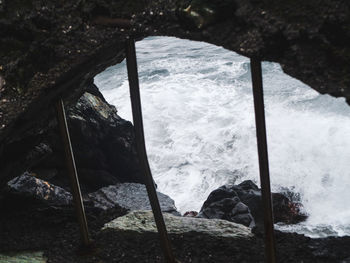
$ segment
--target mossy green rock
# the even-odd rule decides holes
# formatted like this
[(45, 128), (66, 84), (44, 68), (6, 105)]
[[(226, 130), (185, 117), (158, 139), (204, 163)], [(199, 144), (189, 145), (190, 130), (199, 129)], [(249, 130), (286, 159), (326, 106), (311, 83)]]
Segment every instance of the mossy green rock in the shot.
[[(163, 215), (167, 228), (169, 234), (180, 235), (186, 233), (199, 233), (203, 235), (219, 237), (224, 237), (236, 239), (242, 238), (247, 239), (253, 238), (250, 228), (237, 224), (223, 220), (215, 219), (210, 220), (206, 219), (174, 216), (165, 212)], [(152, 211), (134, 211), (126, 215), (118, 218), (104, 225), (103, 231), (110, 230), (119, 232), (120, 231), (128, 231), (140, 233), (156, 233), (157, 231)]]
[(43, 256), (43, 252), (39, 251), (32, 252), (28, 251), (24, 252), (16, 252), (12, 253), (0, 254), (0, 262), (3, 263), (46, 263), (47, 259)]

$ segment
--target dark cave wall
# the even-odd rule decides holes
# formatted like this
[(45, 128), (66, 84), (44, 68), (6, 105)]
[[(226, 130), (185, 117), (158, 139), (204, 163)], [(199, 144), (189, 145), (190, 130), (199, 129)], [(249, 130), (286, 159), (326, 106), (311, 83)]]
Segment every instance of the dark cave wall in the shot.
[(33, 143), (29, 138), (42, 133), (50, 119), (54, 118), (53, 107), (58, 98), (63, 97), (68, 105), (74, 104), (84, 91), (94, 76), (109, 66), (121, 62), (124, 58), (124, 42), (126, 37), (131, 34), (138, 40), (151, 35), (173, 36), (207, 42), (225, 47), (242, 55), (280, 63), (286, 73), (302, 81), (321, 93), (325, 93), (350, 99), (350, 5), (348, 1), (335, 0), (283, 1), (271, 0), (267, 1), (215, 0), (169, 0), (165, 1), (149, 0), (126, 1), (110, 0), (43, 1), (37, 0), (1, 0), (0, 5), (0, 168), (4, 167), (4, 154), (11, 152), (13, 159)]

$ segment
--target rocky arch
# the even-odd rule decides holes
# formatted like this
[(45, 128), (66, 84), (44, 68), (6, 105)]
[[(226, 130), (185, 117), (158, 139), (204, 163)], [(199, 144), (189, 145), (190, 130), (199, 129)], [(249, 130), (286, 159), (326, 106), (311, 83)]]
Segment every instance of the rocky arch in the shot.
[(30, 136), (42, 132), (47, 125), (48, 119), (53, 116), (53, 104), (59, 97), (63, 97), (69, 102), (75, 101), (90, 83), (95, 75), (109, 66), (121, 62), (124, 57), (124, 40), (130, 33), (139, 40), (147, 36), (156, 35), (173, 36), (212, 43), (236, 52), (242, 55), (280, 63), (286, 73), (302, 81), (321, 93), (325, 93), (350, 99), (350, 5), (347, 1), (335, 0), (286, 1), (282, 3), (276, 0), (262, 1), (251, 0), (247, 1), (233, 0), (218, 1), (196, 0), (169, 0), (165, 1), (151, 0), (123, 1), (101, 0), (56, 1), (48, 4), (38, 0), (17, 1), (2, 0), (0, 6), (0, 156), (10, 153), (15, 157), (19, 148), (12, 146), (18, 144), (23, 148), (31, 146)]

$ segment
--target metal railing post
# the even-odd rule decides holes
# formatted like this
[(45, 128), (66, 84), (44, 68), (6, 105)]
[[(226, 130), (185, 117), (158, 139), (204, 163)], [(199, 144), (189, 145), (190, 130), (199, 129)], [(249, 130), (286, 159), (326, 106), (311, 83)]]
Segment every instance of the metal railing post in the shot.
[(172, 250), (166, 227), (159, 202), (150, 168), (149, 166), (145, 144), (144, 135), (141, 104), (137, 66), (135, 43), (134, 39), (130, 38), (126, 41), (126, 56), (128, 76), (130, 89), (130, 93), (134, 126), (136, 143), (137, 150), (142, 171), (144, 174), (146, 187), (154, 216), (160, 239), (160, 242), (166, 262), (172, 263), (176, 263)]
[(259, 162), (259, 166), (261, 187), (263, 208), (265, 237), (265, 260), (269, 263), (276, 263), (276, 249), (274, 231), (273, 211), (271, 193), (269, 171), (268, 154), (266, 132), (266, 128), (264, 108), (263, 89), (262, 71), (261, 66), (261, 61), (255, 58), (251, 58), (251, 69), (253, 92), (254, 100), (255, 116), (257, 140)]
[(87, 247), (91, 244), (90, 242), (87, 222), (83, 204), (83, 202), (79, 182), (76, 168), (74, 156), (71, 144), (64, 106), (62, 99), (60, 99), (56, 105), (58, 124), (60, 131), (64, 148), (65, 156), (66, 159), (68, 172), (70, 180), (71, 188), (75, 209), (77, 213), (78, 220), (82, 242), (85, 247)]

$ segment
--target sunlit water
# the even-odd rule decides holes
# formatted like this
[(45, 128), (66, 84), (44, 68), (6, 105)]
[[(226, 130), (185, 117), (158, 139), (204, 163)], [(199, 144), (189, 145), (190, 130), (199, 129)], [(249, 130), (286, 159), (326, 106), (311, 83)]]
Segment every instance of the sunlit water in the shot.
[[(181, 212), (199, 209), (211, 191), (226, 183), (238, 183), (249, 178), (259, 184), (257, 153), (250, 72), (248, 59), (228, 50), (204, 43), (163, 37), (152, 37), (137, 43), (137, 51), (146, 141), (151, 168), (159, 190), (171, 196)], [(304, 233), (310, 236), (343, 235), (350, 235), (350, 167), (350, 107), (346, 105), (343, 99), (336, 99), (326, 95), (320, 95), (304, 84), (284, 74), (277, 63), (263, 63), (263, 71), (268, 142), (272, 188), (275, 192), (287, 188), (299, 194), (305, 210), (309, 215), (309, 219), (304, 223), (292, 226), (278, 226), (282, 229)], [(117, 107), (120, 116), (128, 120), (132, 119), (125, 62), (109, 68), (94, 78), (95, 82), (109, 102)]]

